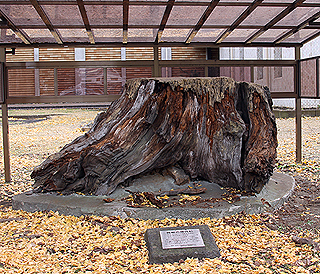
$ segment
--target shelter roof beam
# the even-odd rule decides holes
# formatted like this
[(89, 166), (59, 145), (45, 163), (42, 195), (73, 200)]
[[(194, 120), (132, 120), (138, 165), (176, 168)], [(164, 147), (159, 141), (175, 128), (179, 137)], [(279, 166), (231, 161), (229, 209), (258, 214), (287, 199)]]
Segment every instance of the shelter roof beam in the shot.
[(255, 9), (264, 1), (262, 0), (255, 0), (233, 23), (230, 27), (225, 30), (218, 38), (216, 43), (220, 43), (231, 34), (231, 32), (237, 28)]
[[(292, 47), (303, 46), (302, 42), (284, 42), (277, 44), (271, 44), (267, 42), (255, 42), (248, 44), (241, 42), (223, 42), (220, 44), (215, 45), (211, 42), (199, 42), (187, 44), (184, 42), (161, 42), (161, 47), (191, 47), (195, 48), (218, 47)], [(64, 42), (63, 45), (70, 47), (81, 47), (85, 46), (92, 47), (98, 47), (96, 48), (103, 47), (123, 47), (123, 42), (115, 42), (107, 44), (103, 42), (99, 42), (95, 41), (97, 42), (93, 45), (88, 42), (87, 43), (81, 42)], [(128, 47), (154, 47), (156, 43), (152, 42), (131, 42), (124, 46)], [(57, 47), (61, 47), (61, 45), (54, 43), (37, 43), (36, 47), (42, 48), (53, 47), (53, 48)], [(14, 46), (15, 48), (22, 47), (31, 47), (23, 43), (15, 43)], [(5, 48), (9, 47), (13, 47), (13, 44), (8, 42), (9, 43), (1, 43), (0, 46)]]
[(303, 41), (302, 40), (302, 44), (303, 44), (307, 43), (316, 38), (320, 36), (320, 31), (318, 31), (318, 32), (309, 37)]
[[(117, 0), (112, 1), (106, 0), (95, 1), (93, 0), (83, 0), (84, 5), (123, 5), (123, 1)], [(74, 5), (74, 1), (56, 0), (54, 1), (50, 0), (38, 0), (39, 5)], [(179, 1), (174, 4), (180, 6), (208, 6), (208, 1)], [(248, 6), (252, 4), (252, 1), (234, 2), (236, 1), (223, 1), (218, 4), (218, 6)], [(167, 5), (167, 2), (161, 1), (135, 1), (130, 3), (130, 5), (141, 5), (145, 6), (148, 5), (154, 5), (159, 6)], [(22, 0), (0, 0), (0, 5), (6, 4), (8, 5), (12, 4), (13, 5), (27, 5), (29, 2)], [(261, 6), (278, 7), (286, 7), (291, 3), (285, 2), (279, 2), (275, 1), (273, 2), (265, 2), (261, 4)], [(320, 3), (312, 2), (302, 3), (300, 7), (319, 7)]]
[(57, 42), (59, 44), (63, 44), (62, 38), (61, 37), (59, 33), (53, 26), (45, 12), (41, 6), (38, 2), (37, 0), (30, 0), (31, 3), (49, 30)]
[(129, 11), (129, 0), (123, 0), (123, 44), (127, 44), (128, 40), (128, 27)]
[(260, 29), (256, 32), (244, 42), (248, 44), (251, 43), (261, 35), (272, 27), (286, 16), (296, 8), (302, 4), (302, 3), (307, 0), (296, 0), (276, 16), (268, 23), (262, 28)]
[[(90, 29), (122, 29), (122, 25), (90, 25)], [(55, 25), (55, 29), (83, 29), (83, 25)], [(29, 28), (34, 29), (47, 29), (47, 27), (42, 25), (14, 25), (19, 29)], [(188, 28), (190, 29), (194, 27), (194, 25), (166, 25), (165, 28), (168, 29), (183, 29)], [(160, 26), (158, 25), (130, 25), (130, 28), (135, 29), (140, 29), (144, 28), (149, 29), (154, 29)], [(205, 25), (200, 28), (203, 29), (225, 29), (229, 27), (229, 25)], [(258, 25), (241, 25), (236, 28), (239, 29), (258, 29), (264, 26)], [(293, 26), (274, 26), (270, 29), (279, 29), (288, 30), (295, 29), (298, 27), (291, 25)], [(319, 29), (318, 21), (311, 24), (304, 27), (307, 29)], [(8, 25), (1, 25), (0, 21), (0, 29), (6, 29)]]
[(198, 22), (194, 27), (190, 34), (189, 35), (186, 40), (186, 43), (190, 43), (193, 39), (197, 33), (201, 28), (207, 19), (218, 4), (220, 0), (212, 0), (205, 11), (204, 12)]
[(29, 36), (22, 30), (15, 26), (15, 25), (0, 9), (0, 16), (2, 28), (3, 27), (7, 28), (7, 26), (21, 39), (24, 43), (28, 45), (32, 43), (31, 42)]
[(94, 36), (92, 31), (91, 28), (86, 11), (84, 5), (83, 0), (77, 0), (78, 7), (80, 11), (86, 30), (88, 36), (91, 44), (95, 44)]
[(276, 40), (275, 43), (276, 44), (277, 44), (285, 40), (289, 37), (293, 35), (299, 31), (300, 30), (307, 27), (308, 25), (319, 18), (320, 18), (320, 11), (318, 12), (309, 18), (304, 21), (296, 27), (287, 32)]
[(160, 42), (161, 38), (162, 35), (170, 14), (172, 9), (175, 2), (175, 0), (168, 0), (166, 8), (161, 21), (159, 29), (158, 29), (156, 38), (155, 43), (158, 44)]

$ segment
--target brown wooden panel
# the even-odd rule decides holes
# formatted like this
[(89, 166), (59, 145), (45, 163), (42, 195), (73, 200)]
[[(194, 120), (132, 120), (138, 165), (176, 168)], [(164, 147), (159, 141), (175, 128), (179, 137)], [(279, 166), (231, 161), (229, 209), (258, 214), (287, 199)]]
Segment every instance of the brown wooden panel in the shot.
[(184, 47), (186, 48), (180, 47), (172, 47), (172, 60), (206, 60), (206, 49), (204, 48), (198, 48)]
[(121, 60), (121, 49), (119, 48), (86, 48), (86, 61), (100, 61)]
[(126, 69), (124, 68), (107, 68), (107, 93), (110, 94), (120, 94), (122, 90), (122, 86), (124, 85), (125, 81), (125, 73)]
[(172, 70), (172, 77), (204, 77), (205, 75), (205, 68), (203, 67), (173, 67)]
[(153, 60), (153, 48), (151, 47), (144, 47), (138, 48), (132, 47), (134, 48), (127, 48), (126, 51), (126, 60)]
[(86, 80), (85, 78), (86, 86), (86, 93), (87, 95), (102, 94), (104, 93), (104, 77), (103, 68), (87, 68), (86, 71)]
[(56, 60), (65, 61), (74, 61), (74, 49), (72, 48), (40, 48), (39, 51), (39, 61), (58, 61)]
[(8, 70), (9, 96), (31, 96), (35, 95), (35, 84), (34, 69), (16, 69), (14, 70)]
[(152, 68), (148, 67), (139, 67), (133, 68), (129, 67), (131, 68), (126, 68), (126, 79), (141, 78), (148, 78), (152, 77)]
[(73, 68), (61, 68), (57, 70), (58, 84), (58, 94), (61, 95), (75, 95), (75, 69)]
[(7, 54), (6, 57), (6, 62), (27, 62), (34, 61), (34, 49), (32, 48), (16, 48), (15, 51), (15, 55)]
[(39, 72), (39, 81), (40, 91), (40, 95), (54, 95), (54, 69), (40, 69)]

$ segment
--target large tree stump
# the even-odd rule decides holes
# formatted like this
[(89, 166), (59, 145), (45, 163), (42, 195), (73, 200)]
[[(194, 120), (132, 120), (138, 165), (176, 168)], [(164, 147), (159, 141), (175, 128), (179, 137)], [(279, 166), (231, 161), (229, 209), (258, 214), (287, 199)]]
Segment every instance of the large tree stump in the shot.
[(243, 82), (235, 82), (232, 78), (219, 77), (215, 78), (164, 78), (136, 79), (127, 81), (122, 96), (112, 104), (108, 110), (98, 115), (90, 131), (67, 145), (60, 151), (52, 155), (33, 171), (31, 176), (35, 181), (34, 187), (36, 191), (46, 192), (51, 191), (80, 192), (98, 195), (111, 194), (118, 185), (135, 176), (151, 171), (169, 168), (173, 166), (181, 168), (192, 179), (200, 178), (227, 187), (232, 187), (251, 192), (260, 192), (272, 174), (276, 158), (277, 134), (275, 120), (271, 108), (271, 99), (269, 89), (256, 84)]

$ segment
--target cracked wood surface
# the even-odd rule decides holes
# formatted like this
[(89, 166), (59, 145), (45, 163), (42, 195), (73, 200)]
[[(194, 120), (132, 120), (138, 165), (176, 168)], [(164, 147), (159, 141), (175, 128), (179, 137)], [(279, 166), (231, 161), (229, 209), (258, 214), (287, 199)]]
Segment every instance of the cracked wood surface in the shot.
[(108, 110), (98, 115), (90, 131), (79, 137), (46, 160), (32, 172), (31, 176), (35, 181), (34, 192), (61, 191), (67, 193), (80, 191), (87, 194), (103, 195), (112, 193), (120, 183), (124, 183), (135, 176), (156, 170), (166, 169), (175, 166), (183, 170), (182, 174), (186, 174), (193, 180), (199, 178), (225, 186), (259, 193), (272, 174), (276, 159), (277, 135), (275, 120), (271, 108), (271, 99), (269, 89), (253, 83), (238, 82), (226, 77), (215, 78), (154, 78), (127, 80), (122, 96), (111, 105)]

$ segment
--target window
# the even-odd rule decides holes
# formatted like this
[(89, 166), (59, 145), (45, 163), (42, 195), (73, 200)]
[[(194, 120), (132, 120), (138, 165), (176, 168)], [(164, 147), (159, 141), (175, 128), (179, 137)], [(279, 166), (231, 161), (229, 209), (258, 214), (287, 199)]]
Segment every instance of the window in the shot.
[[(274, 56), (275, 60), (281, 60), (282, 58), (282, 48), (279, 47), (274, 49)], [(282, 76), (282, 67), (274, 67), (274, 78), (281, 78)]]
[[(240, 67), (240, 78), (243, 82), (245, 78), (245, 69), (244, 67)], [(244, 48), (242, 47), (240, 48), (239, 49), (239, 56), (240, 60), (244, 60)]]
[(75, 48), (75, 61), (84, 61), (86, 60), (85, 55), (85, 48)]
[[(172, 58), (172, 56), (171, 47), (161, 47), (161, 60), (171, 60)], [(162, 67), (161, 72), (162, 77), (172, 77), (172, 68), (170, 67)]]
[[(258, 67), (257, 70), (257, 80), (259, 80), (263, 79), (263, 75), (264, 77), (263, 73), (264, 67)], [(263, 48), (257, 48), (257, 58), (258, 60), (262, 60), (263, 58)]]
[(124, 61), (126, 60), (126, 48), (125, 47), (121, 47), (121, 60)]
[(171, 47), (161, 47), (161, 60), (170, 60), (172, 59), (171, 54)]
[(241, 47), (239, 49), (239, 56), (240, 60), (244, 60), (244, 49), (245, 48)]

